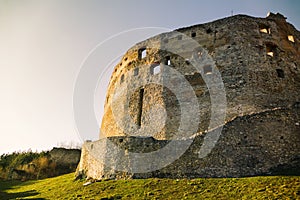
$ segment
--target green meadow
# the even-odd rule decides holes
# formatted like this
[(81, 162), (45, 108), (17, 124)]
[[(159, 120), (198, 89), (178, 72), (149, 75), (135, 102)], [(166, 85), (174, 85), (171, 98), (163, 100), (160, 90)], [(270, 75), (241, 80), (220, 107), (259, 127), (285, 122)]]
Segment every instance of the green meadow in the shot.
[(13, 199), (100, 199), (105, 200), (110, 199), (300, 199), (300, 176), (265, 176), (241, 178), (208, 178), (186, 179), (160, 179), (156, 178), (146, 179), (124, 180), (105, 180), (93, 183), (86, 186), (82, 185), (88, 181), (84, 180), (74, 180), (74, 173), (64, 175), (40, 180), (20, 181), (0, 181), (0, 200)]

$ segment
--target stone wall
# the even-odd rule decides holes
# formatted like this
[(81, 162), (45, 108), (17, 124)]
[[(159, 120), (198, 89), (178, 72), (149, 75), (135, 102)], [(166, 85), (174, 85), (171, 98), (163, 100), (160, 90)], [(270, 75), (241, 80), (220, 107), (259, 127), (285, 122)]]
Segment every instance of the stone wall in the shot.
[[(127, 136), (123, 136), (104, 138), (97, 142), (88, 142), (84, 144), (83, 152), (79, 168), (83, 174), (89, 177), (97, 179), (118, 179), (159, 177), (164, 178), (183, 178), (206, 177), (234, 177), (262, 175), (291, 175), (300, 174), (300, 158), (299, 154), (300, 150), (300, 139), (299, 135), (300, 131), (300, 105), (296, 103), (293, 107), (289, 108), (269, 110), (264, 112), (248, 115), (238, 117), (225, 125), (221, 136), (210, 154), (203, 158), (199, 158), (199, 152), (206, 134), (211, 134), (211, 132), (201, 135), (195, 136), (192, 143), (186, 152), (172, 163), (161, 169), (146, 173), (130, 173), (131, 167), (141, 163), (134, 163), (134, 159), (130, 158), (128, 151), (132, 152), (145, 153), (152, 152), (164, 147), (171, 141), (163, 140), (156, 140), (153, 138), (147, 138)], [(108, 148), (104, 144), (109, 140), (122, 150), (117, 153)], [(180, 140), (176, 143), (179, 145), (185, 140)], [(115, 169), (123, 169), (124, 172)], [(166, 158), (162, 157), (161, 162)]]
[[(272, 15), (266, 18), (255, 18), (242, 15), (237, 15), (210, 23), (179, 29), (175, 32), (165, 33), (139, 43), (130, 49), (115, 68), (108, 89), (102, 126), (100, 135), (104, 137), (110, 136), (133, 135), (140, 128), (149, 125), (148, 111), (158, 105), (166, 109), (167, 117), (161, 131), (156, 133), (143, 131), (144, 136), (151, 136), (157, 139), (171, 139), (178, 126), (180, 115), (180, 106), (173, 91), (154, 83), (158, 81), (165, 83), (163, 79), (169, 74), (168, 66), (183, 75), (195, 92), (199, 105), (200, 122), (198, 132), (205, 132), (208, 128), (210, 118), (211, 106), (210, 93), (204, 80), (212, 74), (197, 71), (191, 62), (195, 45), (191, 44), (190, 40), (197, 42), (201, 48), (204, 58), (201, 62), (217, 69), (221, 74), (226, 93), (227, 102), (226, 123), (237, 116), (260, 112), (269, 109), (288, 106), (300, 100), (300, 94), (296, 92), (300, 85), (300, 53), (299, 42), (300, 34), (295, 28), (278, 15)], [(177, 77), (166, 79), (171, 81), (180, 90), (184, 90), (185, 85), (181, 84)], [(161, 65), (159, 74), (153, 74), (151, 70), (154, 65)], [(163, 116), (158, 116), (153, 123), (159, 126), (162, 121)], [(143, 88), (143, 105), (139, 109), (140, 93)], [(139, 54), (146, 48), (147, 53), (144, 59)], [(289, 35), (294, 36), (294, 42), (288, 40)], [(145, 80), (155, 84), (142, 85)], [(129, 103), (128, 113), (124, 108)], [(115, 95), (117, 92), (126, 90), (121, 94)], [(267, 34), (263, 30), (267, 28)], [(135, 123), (140, 127), (134, 127)], [(170, 64), (165, 65), (168, 60)], [(117, 104), (123, 106), (113, 106)], [(130, 122), (132, 118), (134, 123)]]
[(56, 148), (53, 148), (50, 152), (49, 150), (50, 159), (59, 165), (69, 166), (73, 166), (78, 164), (80, 160), (81, 150), (77, 149)]
[[(300, 113), (299, 109), (300, 95), (300, 50), (299, 43), (300, 33), (280, 14), (271, 14), (265, 18), (257, 18), (241, 15), (221, 19), (210, 23), (183, 28), (171, 32), (158, 35), (141, 42), (129, 49), (115, 68), (108, 87), (103, 120), (98, 141), (85, 143), (78, 171), (94, 179), (111, 178), (182, 177), (235, 177), (277, 173), (284, 169), (299, 169)], [(172, 163), (165, 164), (161, 169), (142, 173), (130, 171), (135, 167), (144, 163), (132, 159), (133, 152), (154, 152), (167, 146), (172, 141), (181, 146), (190, 141), (190, 147)], [(219, 139), (210, 153), (204, 158), (199, 158), (199, 152), (203, 145), (203, 138), (219, 130), (224, 126)], [(165, 157), (150, 163), (149, 167), (154, 167), (169, 159), (166, 154)], [(145, 164), (153, 158), (144, 157)], [(223, 88), (225, 92), (224, 100), (221, 94)], [(222, 81), (210, 82), (212, 80), (219, 80), (220, 76)], [(212, 87), (219, 89), (212, 91)], [(224, 119), (221, 112), (225, 112)], [(114, 149), (120, 147), (124, 150)]]

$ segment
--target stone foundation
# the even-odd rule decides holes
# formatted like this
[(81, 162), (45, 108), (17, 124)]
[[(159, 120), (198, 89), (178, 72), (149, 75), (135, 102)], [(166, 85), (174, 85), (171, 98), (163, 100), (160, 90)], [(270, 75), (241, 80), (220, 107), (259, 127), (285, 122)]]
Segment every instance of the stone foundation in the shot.
[[(261, 175), (288, 174), (300, 175), (300, 124), (300, 108), (296, 104), (291, 108), (270, 110), (261, 113), (238, 117), (224, 126), (221, 136), (210, 154), (203, 158), (199, 158), (199, 151), (203, 143), (204, 134), (196, 136), (186, 152), (174, 162), (167, 166), (155, 171), (144, 173), (131, 173), (131, 168), (135, 163), (128, 157), (128, 152), (148, 153), (162, 148), (170, 142), (166, 140), (156, 140), (152, 138), (144, 138), (125, 136), (103, 138), (95, 142), (86, 142), (83, 146), (81, 160), (77, 170), (77, 174), (85, 174), (85, 176), (95, 179), (117, 179), (140, 178), (158, 177), (163, 178), (184, 178), (207, 177), (240, 177)], [(107, 149), (107, 141), (110, 141), (122, 150), (118, 153), (112, 154), (112, 149)], [(124, 169), (124, 171), (117, 171), (114, 169)], [(184, 142), (179, 140), (177, 144)], [(162, 161), (166, 159), (162, 157)]]

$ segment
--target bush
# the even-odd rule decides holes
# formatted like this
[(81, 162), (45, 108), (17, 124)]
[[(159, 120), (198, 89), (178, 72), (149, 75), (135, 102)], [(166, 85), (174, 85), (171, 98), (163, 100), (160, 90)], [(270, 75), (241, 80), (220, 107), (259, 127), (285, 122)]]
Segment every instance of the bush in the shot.
[(51, 177), (75, 171), (77, 165), (71, 166), (65, 166), (64, 163), (58, 164), (51, 158), (49, 151), (38, 153), (29, 151), (27, 152), (14, 152), (10, 154), (4, 154), (0, 156), (0, 179), (12, 180), (13, 179), (25, 180), (32, 179), (38, 179)]

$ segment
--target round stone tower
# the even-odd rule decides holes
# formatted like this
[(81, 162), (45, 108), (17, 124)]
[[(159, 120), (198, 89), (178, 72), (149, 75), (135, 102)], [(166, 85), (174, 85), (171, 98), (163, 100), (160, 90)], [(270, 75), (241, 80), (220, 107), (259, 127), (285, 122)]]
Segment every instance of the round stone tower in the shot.
[[(219, 122), (213, 127), (209, 127), (211, 116), (212, 97), (205, 79), (215, 79), (215, 72), (219, 71), (225, 88), (226, 96), (225, 102), (227, 109), (224, 124), (236, 117), (292, 105), (294, 103), (300, 101), (299, 90), (300, 83), (299, 74), (300, 51), (299, 46), (299, 32), (291, 25), (287, 23), (281, 14), (271, 14), (266, 18), (256, 18), (240, 15), (223, 19), (210, 23), (179, 29), (173, 32), (159, 35), (137, 44), (129, 50), (115, 68), (108, 88), (105, 107), (105, 112), (101, 129), (101, 135), (105, 137), (127, 135), (152, 136), (157, 139), (171, 139), (178, 129), (181, 116), (180, 103), (175, 93), (184, 92), (182, 101), (190, 101), (195, 95), (198, 104), (193, 117), (199, 116), (199, 126), (196, 131), (200, 134), (219, 125)], [(176, 73), (169, 76), (170, 70), (174, 70), (180, 74), (181, 80)], [(191, 94), (186, 91), (186, 87), (191, 87), (195, 94)], [(171, 91), (166, 85), (176, 87), (178, 91)], [(196, 52), (202, 59), (193, 57)]]
[[(233, 16), (209, 23), (183, 28), (170, 32), (161, 34), (139, 43), (129, 49), (115, 68), (108, 87), (105, 106), (105, 111), (100, 132), (100, 140), (95, 142), (86, 142), (83, 146), (81, 161), (78, 168), (78, 174), (83, 174), (96, 179), (106, 178), (143, 177), (233, 177), (282, 173), (300, 168), (300, 92), (300, 48), (299, 43), (300, 33), (280, 14), (271, 13), (265, 18), (258, 18), (242, 15)], [(177, 147), (191, 140), (183, 153), (176, 154), (177, 158), (166, 162), (161, 167), (158, 163), (168, 159), (174, 151), (164, 155), (161, 161), (155, 160), (149, 152), (155, 152), (174, 141)], [(110, 140), (123, 151), (116, 150), (108, 144)], [(134, 158), (136, 152), (141, 152), (147, 156)], [(150, 167), (140, 166), (143, 161)]]

